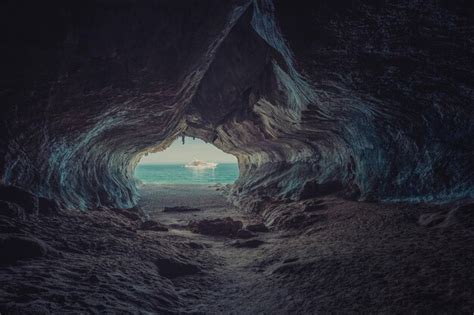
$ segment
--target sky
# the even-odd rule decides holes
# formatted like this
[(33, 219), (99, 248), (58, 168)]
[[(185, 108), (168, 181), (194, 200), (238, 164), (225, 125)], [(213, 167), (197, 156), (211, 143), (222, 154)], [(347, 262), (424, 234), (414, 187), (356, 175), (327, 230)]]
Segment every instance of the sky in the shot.
[(140, 164), (155, 164), (186, 163), (195, 159), (211, 162), (226, 163), (237, 163), (237, 159), (232, 155), (225, 153), (214, 146), (199, 139), (195, 139), (188, 137), (185, 138), (185, 143), (183, 146), (182, 141), (180, 137), (174, 141), (172, 145), (162, 152), (152, 153), (147, 156), (142, 157)]

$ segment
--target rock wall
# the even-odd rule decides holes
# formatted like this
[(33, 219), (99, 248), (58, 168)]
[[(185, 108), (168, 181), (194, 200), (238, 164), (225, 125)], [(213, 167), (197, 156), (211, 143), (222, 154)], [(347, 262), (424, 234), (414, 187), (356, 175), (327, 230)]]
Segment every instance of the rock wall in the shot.
[(286, 1), (165, 1), (123, 0), (118, 2), (91, 0), (74, 5), (51, 1), (43, 3), (17, 1), (3, 4), (0, 12), (5, 41), (1, 59), (7, 62), (0, 83), (2, 105), (0, 147), (0, 174), (2, 183), (23, 187), (44, 197), (60, 201), (68, 208), (132, 207), (138, 198), (132, 172), (142, 154), (165, 149), (177, 135), (185, 134), (201, 138), (238, 157), (241, 174), (232, 194), (235, 201), (254, 206), (267, 199), (302, 199), (335, 192), (350, 198), (389, 201), (447, 201), (473, 197), (474, 159), (472, 148), (474, 142), (473, 105), (474, 69), (473, 12), (467, 2), (415, 1), (380, 2), (366, 1), (320, 1), (293, 3)]

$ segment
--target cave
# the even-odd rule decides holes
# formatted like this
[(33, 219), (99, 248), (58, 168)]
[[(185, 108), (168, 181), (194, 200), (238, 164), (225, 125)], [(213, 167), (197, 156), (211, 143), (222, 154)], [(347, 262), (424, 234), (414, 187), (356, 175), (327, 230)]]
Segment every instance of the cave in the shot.
[[(90, 0), (75, 2), (18, 0), (0, 3), (2, 42), (0, 149), (0, 314), (101, 313), (203, 313), (207, 314), (298, 313), (390, 313), (419, 312), (468, 313), (474, 312), (474, 276), (471, 265), (474, 258), (474, 104), (474, 7), (467, 1), (390, 1), (178, 0)], [(165, 150), (179, 137), (196, 137), (237, 158), (240, 177), (233, 184), (178, 188), (141, 189), (134, 175), (138, 163), (148, 154)]]

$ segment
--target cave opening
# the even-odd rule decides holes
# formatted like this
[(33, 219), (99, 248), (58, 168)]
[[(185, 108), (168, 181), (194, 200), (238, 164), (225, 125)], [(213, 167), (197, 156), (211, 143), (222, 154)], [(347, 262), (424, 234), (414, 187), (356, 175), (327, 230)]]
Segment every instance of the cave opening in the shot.
[[(24, 1), (1, 1), (0, 19), (4, 24), (0, 99), (0, 314), (61, 313), (233, 314), (398, 313), (473, 313), (474, 307), (474, 175), (474, 40), (472, 5), (467, 1), (384, 1), (330, 1), (233, 0), (186, 1), (148, 0)], [(220, 167), (228, 162), (215, 156), (219, 149), (231, 155), (233, 171), (221, 179)], [(184, 167), (195, 159), (218, 164), (215, 168)], [(216, 153), (201, 156), (197, 147)], [(174, 148), (178, 151), (168, 159), (164, 159)]]
[(184, 137), (177, 137), (170, 146), (162, 151), (147, 153), (142, 156), (134, 172), (135, 177), (140, 184), (163, 184), (170, 185), (203, 184), (207, 185), (218, 184), (231, 184), (235, 182), (239, 175), (239, 168), (236, 157), (230, 154), (224, 152), (213, 145), (195, 137)]

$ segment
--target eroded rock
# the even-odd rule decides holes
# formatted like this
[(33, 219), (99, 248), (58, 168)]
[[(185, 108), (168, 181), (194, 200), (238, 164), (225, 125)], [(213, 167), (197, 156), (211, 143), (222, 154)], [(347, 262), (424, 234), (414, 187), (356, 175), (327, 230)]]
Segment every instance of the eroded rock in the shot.
[[(469, 3), (450, 5), (437, 1), (419, 7), (407, 0), (396, 6), (368, 1), (323, 5), (316, 1), (304, 1), (295, 5), (280, 1), (221, 1), (200, 3), (144, 2), (135, 10), (116, 2), (93, 1), (87, 10), (80, 10), (68, 1), (42, 8), (42, 14), (28, 19), (34, 26), (50, 20), (60, 32), (46, 32), (41, 28), (24, 26), (29, 38), (42, 38), (42, 46), (18, 36), (16, 27), (6, 29), (5, 38), (13, 39), (2, 49), (9, 63), (1, 73), (5, 87), (0, 138), (0, 172), (3, 182), (33, 191), (39, 191), (69, 208), (87, 209), (99, 206), (125, 208), (135, 206), (138, 196), (132, 171), (143, 154), (164, 149), (179, 135), (184, 134), (201, 138), (238, 157), (241, 178), (230, 191), (235, 202), (258, 205), (256, 199), (270, 197), (296, 200), (341, 193), (365, 200), (445, 201), (473, 197), (472, 162), (469, 158), (473, 140), (472, 115), (474, 71), (470, 32)], [(25, 8), (15, 2), (3, 10), (5, 25), (16, 25)], [(405, 32), (413, 27), (413, 16), (424, 16), (416, 23), (423, 32)], [(25, 62), (42, 66), (25, 68)]]

